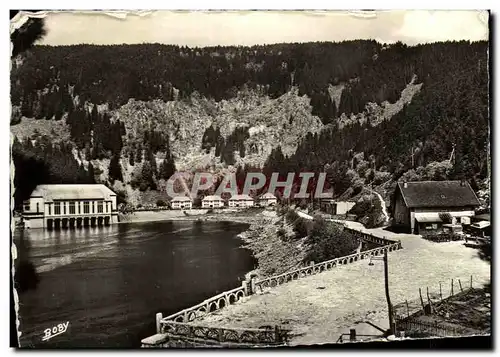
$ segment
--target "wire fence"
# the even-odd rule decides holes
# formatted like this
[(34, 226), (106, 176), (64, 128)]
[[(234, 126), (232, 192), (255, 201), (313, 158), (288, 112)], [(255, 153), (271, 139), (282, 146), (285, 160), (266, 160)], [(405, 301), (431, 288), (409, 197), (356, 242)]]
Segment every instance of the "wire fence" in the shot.
[[(413, 337), (424, 336), (436, 336), (440, 337), (453, 336), (462, 336), (470, 329), (463, 327), (454, 323), (448, 322), (446, 318), (449, 314), (445, 313), (445, 317), (441, 316), (445, 310), (448, 302), (458, 295), (464, 293), (473, 292), (475, 288), (482, 288), (481, 282), (474, 282), (473, 275), (467, 278), (451, 279), (446, 282), (440, 282), (429, 289), (429, 286), (424, 289), (419, 288), (419, 294), (418, 298), (412, 300), (408, 300), (394, 306), (394, 310), (396, 329), (399, 334), (403, 330), (405, 334)], [(466, 304), (474, 304), (474, 301), (468, 300)], [(458, 302), (454, 301), (453, 304), (461, 304), (464, 302)], [(432, 321), (436, 316), (438, 321)], [(431, 321), (422, 321), (426, 318)]]

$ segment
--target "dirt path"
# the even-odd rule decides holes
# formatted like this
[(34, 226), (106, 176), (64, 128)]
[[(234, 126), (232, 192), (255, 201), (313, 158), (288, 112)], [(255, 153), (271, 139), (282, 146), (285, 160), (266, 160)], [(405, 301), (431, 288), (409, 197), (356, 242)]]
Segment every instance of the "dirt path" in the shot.
[[(383, 268), (382, 262), (376, 261), (373, 266), (368, 265), (368, 261), (364, 260), (346, 266), (288, 283), (267, 291), (263, 294), (247, 298), (246, 301), (233, 305), (205, 318), (201, 323), (223, 327), (259, 327), (265, 325), (284, 325), (292, 329), (297, 336), (290, 342), (295, 345), (302, 344), (335, 343), (341, 333), (348, 333), (350, 328), (356, 328), (358, 334), (377, 334), (377, 330), (360, 321), (367, 320), (383, 328), (388, 328), (387, 307), (384, 289)], [(363, 229), (363, 231), (401, 241), (404, 249), (389, 253), (389, 275), (390, 293), (393, 305), (409, 300), (419, 299), (418, 288), (425, 292), (428, 286), (431, 293), (439, 293), (439, 282), (443, 282), (443, 296), (449, 296), (451, 279), (461, 279), (463, 285), (470, 284), (470, 276), (473, 275), (473, 284), (477, 287), (489, 281), (490, 277), (490, 266), (478, 258), (476, 250), (464, 246), (461, 242), (433, 243), (414, 235), (392, 233), (380, 229)], [(348, 226), (360, 229), (360, 222), (347, 222)]]

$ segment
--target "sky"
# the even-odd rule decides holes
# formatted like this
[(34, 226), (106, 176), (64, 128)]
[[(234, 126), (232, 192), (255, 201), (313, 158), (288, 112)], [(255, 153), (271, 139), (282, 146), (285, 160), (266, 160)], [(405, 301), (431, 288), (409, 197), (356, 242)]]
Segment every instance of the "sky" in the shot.
[(359, 39), (374, 39), (383, 43), (401, 41), (410, 45), (421, 43), (450, 40), (488, 40), (488, 13), (483, 11), (459, 10), (446, 11), (442, 10), (386, 11), (372, 12), (347, 12), (333, 11), (315, 12), (287, 11), (283, 12), (275, 11), (204, 12), (200, 11), (155, 11), (147, 13), (123, 13), (114, 16), (104, 13), (53, 12), (46, 15), (47, 35), (40, 44), (57, 45), (66, 45), (83, 43), (104, 44), (160, 43), (193, 46), (234, 45), (250, 45), (288, 42), (337, 41)]

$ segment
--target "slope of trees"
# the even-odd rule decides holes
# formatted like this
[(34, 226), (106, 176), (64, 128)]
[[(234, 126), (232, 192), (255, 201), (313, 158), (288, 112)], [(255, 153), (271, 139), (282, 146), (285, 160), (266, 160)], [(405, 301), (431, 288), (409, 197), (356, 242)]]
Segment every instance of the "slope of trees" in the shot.
[[(286, 158), (278, 147), (271, 153), (263, 169), (265, 173), (278, 172), (283, 176), (288, 172), (312, 171), (328, 173), (328, 184), (340, 193), (352, 186), (354, 181), (377, 182), (390, 175), (395, 180), (411, 169), (418, 175), (418, 167), (425, 167), (434, 162), (443, 162), (452, 156), (452, 168), (445, 172), (448, 178), (482, 179), (487, 175), (486, 150), (489, 139), (488, 42), (445, 42), (408, 47), (400, 43), (385, 45), (372, 41), (346, 41), (337, 43), (280, 44), (248, 47), (220, 47), (192, 48), (154, 44), (140, 45), (100, 46), (81, 45), (59, 47), (37, 46), (32, 49), (21, 66), (12, 68), (12, 101), (24, 116), (66, 121), (70, 127), (72, 140), (87, 160), (107, 158), (111, 160), (110, 180), (119, 180), (122, 175), (119, 163), (125, 160), (132, 166), (141, 164), (133, 185), (142, 189), (152, 189), (176, 167), (168, 147), (168, 134), (153, 129), (147, 130), (142, 142), (128, 142), (123, 124), (118, 121), (112, 122), (107, 114), (82, 103), (105, 104), (111, 109), (121, 106), (131, 98), (139, 100), (185, 100), (195, 92), (218, 101), (232, 97), (241, 86), (259, 89), (271, 97), (278, 97), (294, 86), (310, 98), (313, 112), (328, 126), (318, 134), (309, 134), (300, 144), (295, 154)], [(343, 113), (347, 115), (361, 113), (368, 102), (394, 102), (415, 75), (417, 83), (423, 83), (421, 90), (403, 110), (375, 127), (357, 122), (341, 128), (336, 123), (336, 118)], [(247, 128), (236, 128), (229, 137), (222, 137), (218, 128), (209, 127), (203, 137), (202, 148), (208, 152), (215, 147), (215, 153), (226, 165), (235, 164), (234, 151), (243, 157), (248, 133)], [(329, 95), (329, 85), (344, 84), (338, 107)], [(165, 153), (166, 162), (157, 164), (155, 157), (158, 152)], [(360, 152), (367, 158), (360, 161), (356, 156)]]
[[(350, 183), (345, 181), (347, 171), (355, 165), (354, 153), (364, 153), (364, 157), (371, 157), (370, 167), (366, 167), (364, 173), (372, 167), (376, 170), (391, 172), (396, 179), (409, 170), (424, 167), (433, 162), (442, 162), (451, 159), (452, 167), (447, 178), (483, 179), (487, 174), (487, 144), (489, 140), (488, 87), (487, 48), (485, 43), (475, 43), (471, 44), (460, 42), (419, 46), (410, 49), (407, 56), (400, 56), (400, 62), (414, 62), (412, 69), (424, 84), (420, 93), (400, 112), (390, 119), (373, 128), (370, 124), (355, 124), (341, 128), (336, 125), (329, 126), (319, 134), (308, 135), (300, 145), (295, 154), (285, 160), (281, 157), (274, 158), (272, 154), (267, 162), (268, 167), (297, 171), (303, 170), (322, 171), (328, 163), (328, 171), (335, 186), (341, 186), (344, 190)], [(361, 76), (359, 81), (352, 85), (347, 92), (359, 90), (370, 82), (369, 77)], [(363, 96), (360, 91), (356, 96), (357, 100), (362, 100)], [(394, 78), (394, 83), (405, 83)], [(399, 62), (395, 61), (395, 74)], [(382, 83), (388, 80), (380, 77)], [(407, 73), (401, 69), (400, 74)]]
[(246, 84), (251, 88), (258, 86), (265, 88), (267, 94), (274, 98), (286, 93), (292, 85), (298, 86), (301, 94), (306, 94), (311, 97), (314, 110), (325, 122), (331, 121), (335, 113), (335, 107), (328, 93), (328, 85), (346, 81), (359, 75), (366, 64), (381, 49), (381, 45), (373, 41), (347, 41), (339, 43), (284, 44), (248, 47), (219, 47), (193, 48), (155, 44), (141, 45), (99, 46), (80, 45), (59, 47), (41, 46), (34, 48), (23, 65), (12, 70), (12, 103), (23, 107), (24, 116), (42, 118), (60, 117), (55, 108), (69, 110), (68, 93), (80, 97), (80, 102), (107, 103), (112, 109), (124, 104), (131, 98), (138, 100), (187, 98), (195, 91), (204, 96), (219, 100), (231, 97), (235, 90)]
[(14, 181), (15, 189), (14, 196), (16, 209), (20, 208), (24, 200), (28, 199), (31, 193), (38, 184), (66, 184), (89, 183), (95, 183), (95, 177), (94, 168), (90, 162), (86, 168), (77, 162), (72, 151), (73, 147), (71, 143), (62, 143), (54, 145), (50, 137), (42, 136), (34, 140), (27, 139), (21, 142), (15, 137), (12, 148), (12, 156), (15, 167), (15, 174)]

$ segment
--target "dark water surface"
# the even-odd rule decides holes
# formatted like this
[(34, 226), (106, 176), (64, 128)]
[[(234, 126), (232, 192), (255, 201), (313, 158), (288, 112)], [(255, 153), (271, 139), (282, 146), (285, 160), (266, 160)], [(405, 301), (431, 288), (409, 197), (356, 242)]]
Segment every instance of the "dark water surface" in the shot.
[[(246, 229), (248, 225), (223, 222), (152, 222), (144, 223), (121, 224), (110, 227), (60, 231), (33, 230), (24, 232), (21, 245), (21, 233), (17, 231), (15, 239), (19, 252), (19, 257), (34, 264), (40, 279), (36, 289), (20, 293), (21, 347), (139, 347), (141, 339), (155, 333), (155, 313), (162, 312), (165, 316), (198, 303), (220, 292), (239, 286), (245, 273), (254, 268), (254, 260), (248, 250), (240, 248), (242, 242), (235, 236)], [(68, 331), (43, 342), (44, 330), (69, 321)]]

